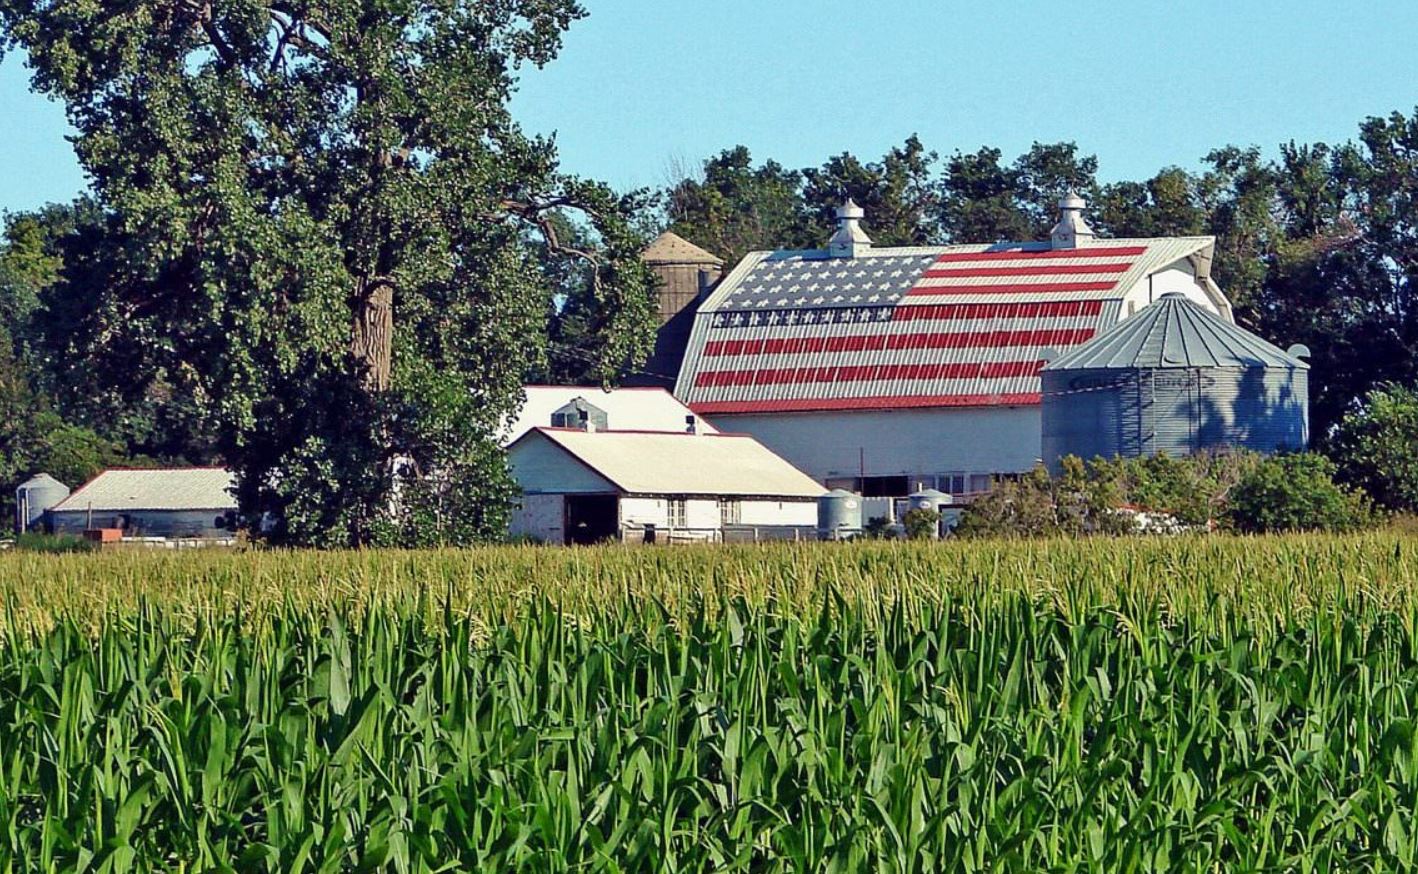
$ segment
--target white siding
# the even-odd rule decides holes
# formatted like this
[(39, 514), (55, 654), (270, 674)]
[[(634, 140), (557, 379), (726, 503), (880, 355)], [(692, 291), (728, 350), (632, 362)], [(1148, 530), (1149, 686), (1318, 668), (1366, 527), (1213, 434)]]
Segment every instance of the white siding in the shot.
[(565, 541), (564, 520), (564, 496), (557, 494), (531, 494), (522, 496), (518, 507), (514, 510), (509, 526), (509, 533), (514, 537), (530, 536), (546, 543), (561, 544)]
[(662, 528), (668, 526), (668, 512), (666, 500), (661, 498), (637, 497), (623, 497), (620, 501), (620, 521), (622, 526), (629, 525), (637, 526), (652, 525)]
[(712, 416), (721, 431), (747, 433), (819, 482), (836, 477), (856, 477), (864, 464), (865, 476), (926, 475), (950, 472), (989, 473), (1023, 472), (1033, 467), (1041, 453), (1040, 410), (1038, 406), (943, 408), (912, 410), (822, 412)]
[(741, 504), (741, 513), (740, 524), (747, 526), (817, 526), (817, 506), (815, 501), (788, 500), (784, 501), (758, 500), (744, 500)]
[(1179, 293), (1208, 310), (1226, 316), (1203, 283), (1199, 283), (1190, 260), (1183, 259), (1142, 279), (1128, 291), (1124, 298), (1125, 302), (1119, 315), (1119, 319), (1125, 319), (1155, 302), (1164, 294)]
[(579, 494), (610, 493), (618, 491), (612, 484), (580, 462), (560, 447), (553, 445), (542, 435), (533, 433), (517, 443), (509, 453), (509, 463), (513, 476), (525, 494)]

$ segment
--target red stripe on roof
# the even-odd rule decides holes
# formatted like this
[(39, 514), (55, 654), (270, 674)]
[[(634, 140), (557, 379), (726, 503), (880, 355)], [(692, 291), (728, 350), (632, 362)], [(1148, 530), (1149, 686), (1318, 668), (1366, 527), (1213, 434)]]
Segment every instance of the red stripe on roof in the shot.
[(1041, 360), (982, 363), (928, 363), (856, 365), (751, 369), (700, 372), (695, 379), (695, 388), (779, 385), (834, 384), (871, 381), (1000, 379), (1035, 376), (1046, 363)]
[(1077, 345), (1092, 337), (1096, 331), (1091, 328), (1012, 330), (936, 333), (884, 334), (862, 334), (827, 337), (800, 337), (713, 341), (706, 344), (704, 355), (708, 357), (722, 357), (897, 350), (1029, 347)]
[(937, 257), (936, 264), (980, 261), (989, 261), (1027, 259), (1090, 258), (1141, 256), (1148, 250), (1145, 246), (1129, 247), (1092, 248), (1055, 250), (1000, 250), (970, 253), (947, 253)]
[(1032, 294), (1062, 292), (1084, 292), (1107, 291), (1115, 288), (1116, 282), (1103, 281), (1099, 282), (1061, 282), (1022, 284), (1004, 284), (930, 287), (916, 287), (907, 293), (907, 297), (927, 295), (1000, 294)]
[(1133, 265), (1125, 262), (1112, 262), (1095, 264), (1053, 264), (1007, 267), (982, 267), (943, 269), (929, 269), (923, 274), (923, 278), (1013, 277), (1052, 275), (1070, 275), (1108, 273), (1124, 273)]
[(699, 415), (857, 410), (873, 410), (923, 408), (1038, 405), (1041, 401), (1040, 393), (1014, 393), (1010, 394), (979, 394), (900, 396), (850, 398), (806, 399), (709, 402), (690, 404), (690, 408)]
[(893, 310), (892, 321), (914, 321), (994, 319), (1014, 319), (1083, 316), (1097, 316), (1102, 313), (1104, 302), (1100, 300), (1081, 301), (1030, 302), (1026, 303), (978, 303), (902, 305)]

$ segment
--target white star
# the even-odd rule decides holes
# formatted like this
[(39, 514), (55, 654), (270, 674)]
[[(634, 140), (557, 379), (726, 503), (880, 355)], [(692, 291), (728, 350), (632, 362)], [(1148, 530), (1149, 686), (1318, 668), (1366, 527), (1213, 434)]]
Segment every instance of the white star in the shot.
[(813, 278), (813, 274), (810, 272), (803, 272), (798, 278), (805, 281)]
[(732, 317), (731, 321), (734, 326), (738, 326), (742, 324), (743, 319), (741, 313), (735, 313)]
[(769, 301), (765, 298), (760, 298), (755, 305), (761, 308), (768, 306)]
[(849, 274), (847, 271), (841, 271), (835, 274), (836, 278), (847, 278)]
[(807, 302), (805, 297), (799, 297), (794, 300), (795, 304), (800, 306)]
[(854, 303), (858, 302), (862, 299), (862, 295), (854, 295), (850, 297), (850, 301)]
[(853, 290), (857, 286), (853, 283), (849, 282), (841, 286), (842, 290)]
[(818, 283), (812, 283), (806, 287), (806, 290), (810, 292), (816, 292), (820, 287)]
[(870, 302), (876, 302), (880, 300), (882, 296), (875, 294), (873, 294), (866, 299)]
[(750, 313), (748, 319), (748, 323), (750, 327), (756, 327), (759, 323), (759, 313)]
[(776, 306), (785, 306), (789, 301), (785, 298), (780, 298), (775, 301)]
[(768, 323), (771, 325), (777, 325), (781, 319), (781, 313), (774, 311), (768, 314)]
[(803, 289), (799, 284), (794, 284), (787, 289), (790, 294), (798, 293)]
[(892, 278), (898, 278), (905, 274), (901, 269), (897, 269), (890, 274)]
[(815, 314), (810, 311), (803, 314), (803, 322), (806, 324), (812, 324), (815, 320)]
[(860, 270), (852, 274), (857, 278), (864, 278), (868, 275), (866, 270)]

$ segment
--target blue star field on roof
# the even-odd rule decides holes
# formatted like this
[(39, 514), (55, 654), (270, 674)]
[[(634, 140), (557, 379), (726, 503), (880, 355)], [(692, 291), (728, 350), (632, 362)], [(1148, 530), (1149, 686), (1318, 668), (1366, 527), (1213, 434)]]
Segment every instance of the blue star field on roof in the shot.
[(911, 290), (918, 279), (935, 261), (936, 255), (900, 255), (864, 258), (848, 261), (798, 256), (765, 260), (752, 269), (720, 304), (720, 310), (747, 310), (775, 308), (793, 308), (852, 307), (895, 304)]

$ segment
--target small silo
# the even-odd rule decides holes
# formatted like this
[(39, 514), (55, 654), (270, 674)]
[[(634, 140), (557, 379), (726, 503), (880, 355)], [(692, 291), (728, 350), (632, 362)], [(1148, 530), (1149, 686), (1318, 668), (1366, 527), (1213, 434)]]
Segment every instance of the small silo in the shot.
[(841, 489), (834, 489), (825, 493), (818, 498), (818, 531), (819, 539), (826, 540), (846, 539), (858, 535), (863, 529), (863, 510), (861, 497), (855, 493)]
[[(935, 489), (927, 488), (909, 495), (907, 499), (907, 511), (914, 510), (921, 510), (940, 514), (942, 519), (951, 500), (951, 496)], [(931, 536), (939, 538), (941, 526), (938, 522)]]
[(16, 491), (16, 528), (19, 533), (23, 533), (42, 521), (46, 512), (69, 496), (71, 491), (66, 485), (45, 473), (40, 473), (20, 485)]
[(1180, 294), (1166, 294), (1149, 307), (1049, 363), (1042, 371), (1042, 450), (1044, 462), (1055, 472), (1062, 456), (1094, 457), (1176, 455), (1228, 448), (1244, 448), (1266, 453), (1305, 448), (1308, 442), (1308, 365), (1298, 358), (1205, 309)]

